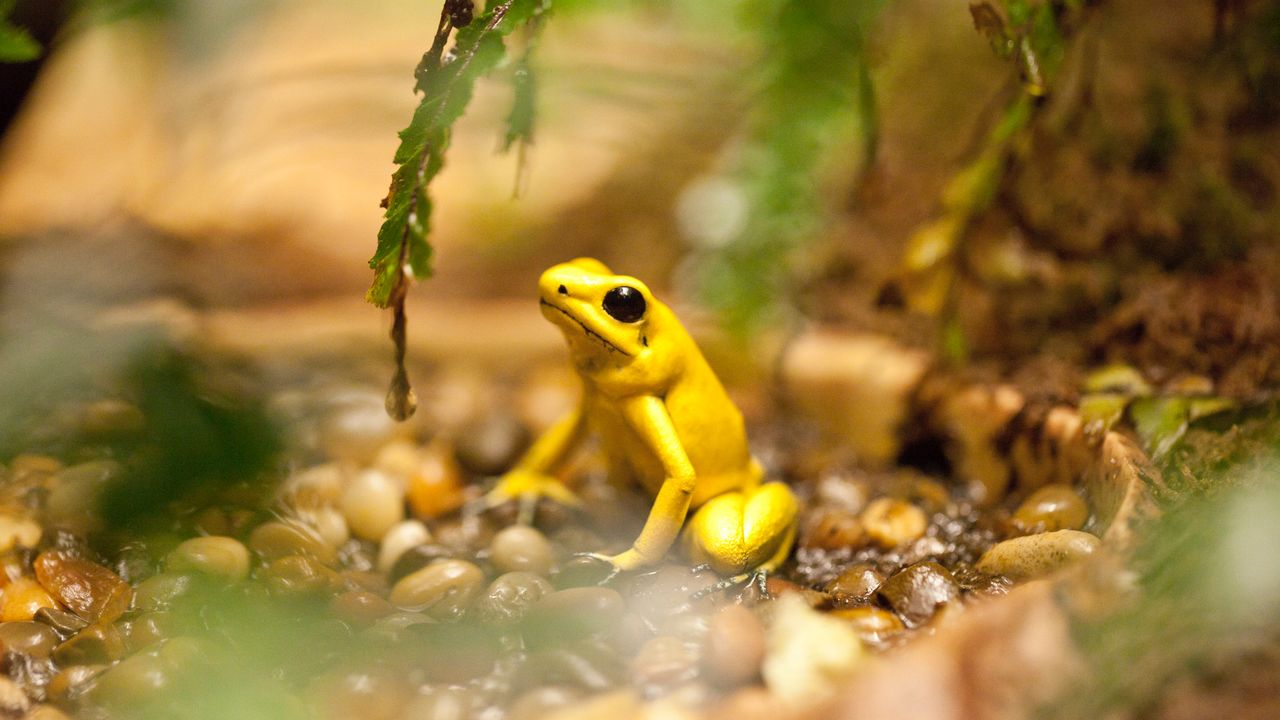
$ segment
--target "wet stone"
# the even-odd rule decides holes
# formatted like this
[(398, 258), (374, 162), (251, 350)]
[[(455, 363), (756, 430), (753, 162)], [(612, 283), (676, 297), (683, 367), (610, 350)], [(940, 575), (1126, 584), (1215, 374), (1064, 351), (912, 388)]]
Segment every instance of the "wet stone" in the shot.
[(393, 526), (383, 537), (380, 543), (377, 561), (377, 570), (387, 572), (391, 570), (400, 556), (410, 549), (428, 543), (431, 539), (430, 532), (422, 522), (417, 520), (405, 520)]
[(549, 685), (530, 690), (521, 695), (510, 705), (507, 715), (508, 720), (536, 720), (554, 711), (567, 706), (581, 698), (583, 694), (581, 690), (574, 687), (555, 685)]
[(936, 562), (921, 562), (908, 567), (886, 580), (876, 592), (876, 597), (899, 615), (908, 627), (916, 627), (928, 621), (941, 605), (958, 601), (960, 593), (958, 586), (950, 572)]
[(521, 684), (527, 687), (549, 684), (574, 686), (591, 691), (601, 691), (621, 684), (627, 676), (627, 666), (614, 650), (608, 646), (597, 642), (578, 641), (559, 648), (544, 650), (531, 656), (526, 666), (527, 670)]
[(147, 613), (117, 624), (123, 637), (128, 652), (133, 653), (163, 641), (172, 635), (171, 629), (175, 623), (167, 613)]
[(133, 591), (123, 579), (107, 568), (70, 555), (66, 552), (53, 550), (41, 553), (34, 562), (34, 570), (41, 585), (70, 610), (89, 622), (112, 622), (128, 609), (132, 600)]
[(393, 584), (397, 582), (404, 577), (438, 560), (453, 558), (453, 554), (450, 549), (438, 544), (429, 543), (416, 546), (401, 553), (390, 569), (388, 575), (388, 581)]
[(467, 424), (459, 431), (455, 449), (456, 458), (464, 470), (474, 475), (485, 476), (498, 475), (512, 466), (519, 455), (529, 444), (530, 438), (527, 429), (512, 415), (502, 412), (493, 412), (486, 414), (476, 421)]
[(35, 614), (34, 620), (45, 624), (57, 632), (64, 639), (77, 633), (88, 625), (87, 621), (74, 614), (55, 608), (43, 608)]
[(36, 580), (29, 578), (19, 578), (6, 585), (0, 597), (0, 622), (30, 621), (41, 608), (57, 608), (57, 602)]
[(485, 576), (474, 564), (461, 560), (451, 559), (438, 561), (400, 579), (392, 589), (389, 599), (392, 604), (402, 608), (425, 612), (438, 619), (456, 619), (464, 613), (478, 593)]
[(360, 473), (350, 481), (339, 500), (338, 509), (342, 512), (353, 535), (366, 540), (378, 541), (396, 524), (404, 519), (405, 511), (404, 503), (405, 497), (404, 490), (396, 480), (382, 471), (369, 469)]
[(60, 666), (79, 665), (110, 664), (124, 655), (124, 640), (114, 625), (96, 624), (87, 627), (55, 648), (53, 652), (53, 658)]
[(585, 587), (561, 590), (545, 596), (536, 602), (526, 615), (522, 624), (523, 635), (530, 646), (543, 646), (580, 639), (593, 634), (606, 633), (617, 627), (625, 608), (621, 595), (613, 589), (598, 587)]
[(46, 688), (48, 699), (63, 703), (73, 702), (92, 686), (93, 681), (106, 669), (106, 665), (79, 665), (66, 667), (53, 676)]
[(310, 683), (306, 695), (314, 717), (339, 719), (360, 718), (367, 720), (391, 720), (396, 719), (412, 697), (412, 691), (406, 682), (387, 671), (357, 669), (344, 672), (327, 673), (318, 677)]
[(505, 573), (497, 578), (491, 583), (476, 604), (476, 612), (481, 621), (495, 625), (509, 625), (519, 621), (536, 602), (553, 591), (552, 585), (545, 578), (530, 572), (517, 571)]
[(21, 720), (70, 720), (70, 717), (53, 705), (43, 704), (33, 706)]
[(999, 575), (1017, 581), (1045, 575), (1079, 561), (1093, 554), (1101, 544), (1098, 538), (1088, 533), (1072, 530), (1060, 530), (1015, 538), (998, 543), (987, 551), (975, 566), (978, 571), (992, 575)]
[(366, 466), (374, 460), (381, 448), (396, 437), (401, 431), (396, 422), (387, 415), (383, 399), (372, 395), (351, 399), (332, 410), (321, 423), (320, 432), (321, 448), (328, 457), (357, 466)]
[(855, 630), (864, 642), (882, 642), (887, 638), (905, 630), (905, 625), (896, 615), (880, 608), (869, 606), (841, 609), (832, 612), (833, 616), (850, 621)]
[(290, 520), (265, 522), (254, 529), (248, 539), (248, 548), (267, 561), (290, 555), (302, 554), (311, 556), (328, 563), (334, 556), (333, 546), (326, 543), (317, 530), (301, 522)]
[(458, 509), (467, 500), (460, 471), (454, 458), (452, 448), (440, 442), (435, 442), (422, 453), (420, 461), (409, 476), (407, 491), (407, 499), (414, 515), (424, 518), (436, 518)]
[(7, 718), (20, 718), (26, 713), (31, 704), (25, 693), (17, 683), (6, 677), (0, 676), (0, 717)]
[(371, 625), (378, 620), (396, 611), (395, 607), (386, 600), (371, 592), (359, 590), (351, 590), (335, 596), (330, 603), (330, 610), (336, 617), (357, 627), (365, 627)]
[(45, 624), (31, 621), (0, 622), (0, 648), (7, 652), (9, 651), (41, 658), (47, 658), (62, 640), (52, 628)]
[(826, 586), (826, 592), (830, 594), (835, 604), (845, 606), (866, 602), (883, 583), (884, 577), (874, 566), (868, 563), (857, 563), (846, 569)]
[(134, 607), (146, 611), (154, 611), (168, 609), (179, 598), (185, 594), (191, 589), (193, 582), (192, 578), (186, 575), (167, 573), (162, 573), (153, 576), (136, 585), (134, 596)]
[(1025, 532), (1050, 532), (1060, 530), (1079, 530), (1088, 521), (1088, 509), (1083, 499), (1072, 487), (1061, 484), (1051, 484), (1038, 489), (1021, 504), (1014, 514), (1013, 518), (1015, 525)]
[(639, 687), (651, 686), (670, 687), (694, 678), (698, 670), (698, 654), (689, 644), (679, 638), (667, 635), (660, 635), (649, 640), (640, 647), (630, 665), (630, 676)]
[(923, 511), (911, 503), (891, 498), (880, 498), (871, 502), (864, 510), (861, 516), (861, 520), (868, 537), (883, 549), (890, 549), (914, 540), (924, 535), (929, 522)]
[(233, 538), (221, 536), (209, 536), (189, 539), (176, 547), (166, 558), (166, 568), (171, 572), (194, 572), (232, 582), (242, 580), (248, 575), (250, 560), (248, 549), (241, 543)]
[(335, 572), (308, 556), (300, 555), (293, 555), (275, 559), (263, 570), (260, 577), (272, 593), (278, 595), (302, 595), (319, 593), (339, 585), (340, 580)]
[(829, 509), (820, 512), (818, 518), (802, 541), (804, 547), (834, 550), (859, 546), (863, 543), (865, 535), (863, 526), (857, 515), (845, 510)]
[(503, 572), (526, 571), (545, 576), (550, 572), (554, 563), (554, 554), (550, 543), (542, 533), (534, 528), (522, 525), (516, 525), (504, 529), (495, 534), (490, 545), (490, 560), (497, 569)]
[(151, 698), (170, 684), (171, 678), (171, 671), (167, 664), (156, 655), (151, 653), (141, 653), (129, 657), (102, 673), (87, 694), (94, 701), (105, 705), (123, 708), (132, 707)]
[(451, 687), (434, 688), (429, 692), (417, 695), (411, 700), (400, 715), (398, 720), (468, 720), (473, 717), (476, 699), (472, 693), (463, 688)]
[(758, 679), (765, 652), (765, 633), (763, 625), (755, 613), (740, 605), (729, 605), (712, 615), (704, 641), (702, 666), (705, 677), (714, 684), (723, 687), (735, 687)]

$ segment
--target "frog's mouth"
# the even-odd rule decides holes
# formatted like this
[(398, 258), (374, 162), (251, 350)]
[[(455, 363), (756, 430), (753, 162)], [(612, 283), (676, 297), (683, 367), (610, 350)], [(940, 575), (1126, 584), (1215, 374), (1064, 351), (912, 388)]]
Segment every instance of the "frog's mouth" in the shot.
[(551, 308), (561, 313), (580, 326), (585, 334), (596, 339), (600, 342), (605, 345), (607, 349), (617, 352), (630, 358), (630, 354), (590, 328), (577, 317), (560, 307), (548, 301), (544, 298), (540, 298), (540, 305)]

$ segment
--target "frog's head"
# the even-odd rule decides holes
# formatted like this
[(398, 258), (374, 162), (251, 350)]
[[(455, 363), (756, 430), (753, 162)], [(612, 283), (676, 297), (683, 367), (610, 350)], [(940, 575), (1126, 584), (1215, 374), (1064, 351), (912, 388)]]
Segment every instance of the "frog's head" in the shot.
[(550, 268), (541, 275), (539, 285), (542, 314), (564, 332), (575, 359), (581, 362), (609, 357), (616, 362), (644, 355), (649, 347), (653, 316), (660, 306), (644, 283), (630, 276), (616, 275), (600, 261), (590, 258), (579, 258)]

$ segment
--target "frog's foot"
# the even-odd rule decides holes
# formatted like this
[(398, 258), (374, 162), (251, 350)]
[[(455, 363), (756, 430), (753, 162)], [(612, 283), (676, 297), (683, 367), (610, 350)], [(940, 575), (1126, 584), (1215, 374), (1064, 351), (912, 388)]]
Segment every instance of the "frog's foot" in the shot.
[(570, 507), (581, 507), (582, 501), (557, 478), (540, 473), (520, 470), (513, 470), (502, 476), (494, 488), (481, 497), (479, 503), (481, 511), (489, 510), (513, 501), (519, 504), (518, 521), (523, 524), (531, 524), (538, 501), (544, 497)]
[(773, 572), (788, 558), (795, 537), (798, 504), (789, 487), (781, 483), (772, 482), (748, 490), (727, 492), (710, 499), (691, 518), (685, 531), (685, 540), (690, 556), (696, 562), (706, 563), (721, 574), (745, 580), (755, 571)]
[(620, 566), (613, 561), (612, 557), (600, 553), (590, 552), (581, 552), (572, 554), (574, 558), (580, 558), (592, 560), (602, 564), (607, 565), (608, 569), (594, 584), (599, 586), (603, 586), (609, 583), (620, 574), (624, 570)]

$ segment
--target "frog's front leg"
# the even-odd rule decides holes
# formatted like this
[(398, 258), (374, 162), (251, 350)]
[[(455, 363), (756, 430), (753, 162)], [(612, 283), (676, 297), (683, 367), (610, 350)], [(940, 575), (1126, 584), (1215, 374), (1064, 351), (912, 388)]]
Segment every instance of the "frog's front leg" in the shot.
[(621, 401), (619, 406), (627, 423), (641, 438), (660, 461), (666, 476), (655, 498), (646, 522), (631, 548), (617, 555), (600, 558), (607, 560), (622, 571), (654, 563), (662, 559), (678, 536), (688, 512), (696, 480), (694, 468), (676, 432), (675, 427), (661, 399), (651, 395), (641, 395)]
[(566, 505), (575, 506), (582, 504), (579, 498), (552, 474), (564, 464), (574, 449), (580, 445), (586, 431), (585, 412), (580, 404), (576, 409), (555, 423), (538, 438), (511, 470), (504, 474), (493, 489), (484, 496), (484, 505), (491, 508), (510, 501), (532, 502), (539, 498), (546, 497)]

